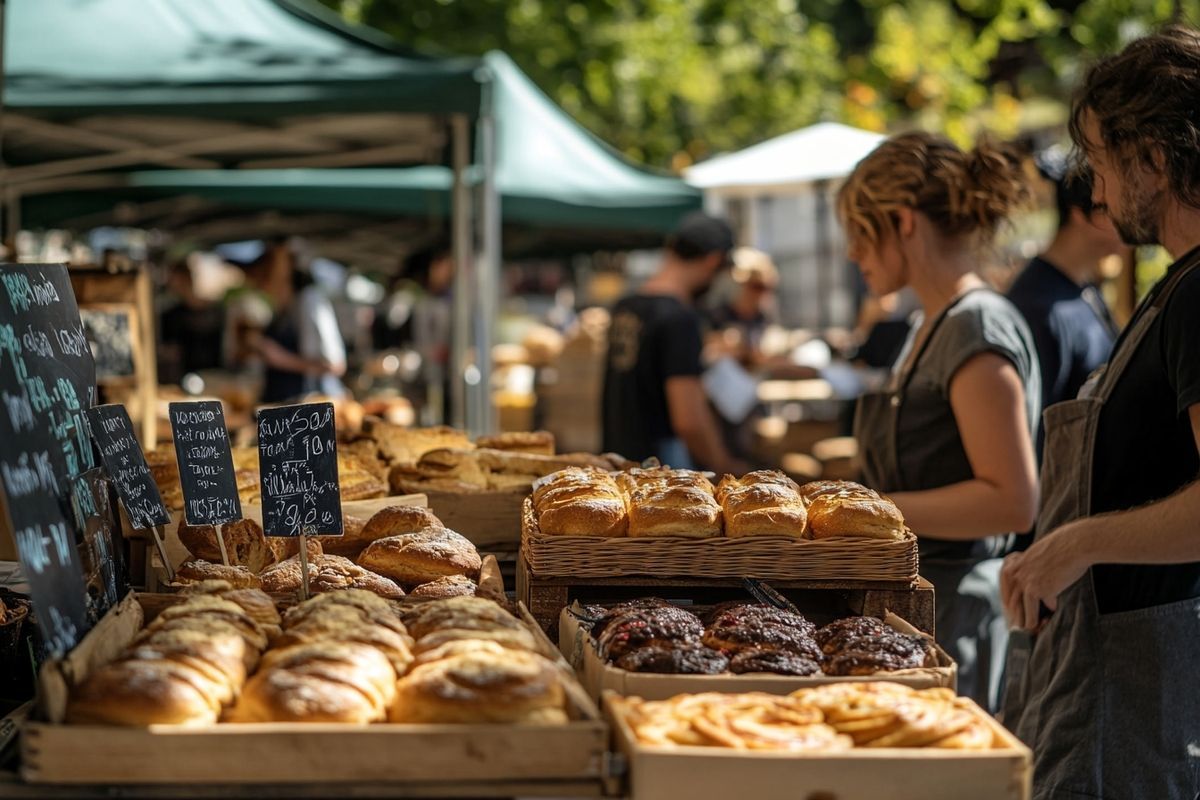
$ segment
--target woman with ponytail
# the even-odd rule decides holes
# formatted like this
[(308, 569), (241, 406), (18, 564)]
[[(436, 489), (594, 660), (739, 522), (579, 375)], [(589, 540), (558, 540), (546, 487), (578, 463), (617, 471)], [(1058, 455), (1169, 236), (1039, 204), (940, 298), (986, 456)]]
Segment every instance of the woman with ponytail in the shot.
[(884, 391), (861, 398), (854, 423), (867, 485), (892, 497), (919, 540), (921, 574), (935, 584), (938, 640), (959, 663), (959, 689), (988, 708), (996, 708), (1007, 637), (999, 591), (999, 566), (1014, 533), (1031, 528), (1037, 505), (1037, 476), (1033, 449), (1040, 396), (1038, 361), (1031, 335), (1018, 310), (977, 275), (998, 226), (1028, 198), (1020, 161), (1009, 149), (985, 143), (966, 153), (944, 138), (919, 132), (890, 137), (860, 163), (839, 192), (838, 212), (849, 242), (849, 252), (871, 290), (880, 297), (909, 285), (923, 308)]

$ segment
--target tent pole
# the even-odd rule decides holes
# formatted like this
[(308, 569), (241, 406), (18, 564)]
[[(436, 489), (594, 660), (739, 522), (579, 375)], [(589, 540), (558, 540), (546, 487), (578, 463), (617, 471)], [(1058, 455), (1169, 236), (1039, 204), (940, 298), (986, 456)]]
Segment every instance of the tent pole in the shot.
[(471, 197), (465, 174), (469, 159), (470, 140), (468, 120), (465, 115), (457, 114), (451, 117), (452, 167), (453, 171), (452, 210), (452, 252), (455, 265), (450, 361), (447, 367), (451, 398), (451, 424), (461, 429), (467, 427), (467, 388), (464, 377), (468, 358), (468, 345), (471, 334), (471, 306), (472, 240)]
[(482, 236), (482, 256), (477, 275), (476, 310), (474, 317), (479, 324), (476, 331), (477, 353), (476, 362), (479, 369), (479, 383), (477, 394), (477, 418), (481, 432), (494, 433), (497, 427), (497, 413), (492, 397), (492, 348), (500, 299), (499, 279), (501, 267), (501, 218), (500, 199), (496, 181), (497, 155), (496, 117), (489, 113), (480, 118), (479, 122), (483, 175), (481, 214)]

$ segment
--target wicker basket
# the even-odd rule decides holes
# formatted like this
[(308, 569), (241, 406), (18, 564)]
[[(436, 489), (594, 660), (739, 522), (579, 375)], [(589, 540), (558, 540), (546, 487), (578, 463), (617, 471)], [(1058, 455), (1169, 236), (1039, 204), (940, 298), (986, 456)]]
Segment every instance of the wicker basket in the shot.
[(846, 537), (812, 540), (773, 536), (691, 538), (683, 537), (602, 537), (543, 535), (539, 529), (529, 497), (522, 508), (522, 551), (532, 573), (539, 577), (607, 578), (634, 575), (710, 578), (751, 577), (772, 580), (895, 582), (912, 583), (918, 575), (917, 539), (911, 532), (901, 541), (859, 537)]

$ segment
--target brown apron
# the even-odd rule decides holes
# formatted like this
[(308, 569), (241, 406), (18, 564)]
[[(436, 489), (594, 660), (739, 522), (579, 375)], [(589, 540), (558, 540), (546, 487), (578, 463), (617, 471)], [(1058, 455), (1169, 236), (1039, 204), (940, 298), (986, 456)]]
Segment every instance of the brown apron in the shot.
[[(1059, 596), (1058, 607), (1037, 637), (1014, 631), (1009, 654), (1003, 721), (1033, 750), (1035, 761), (1035, 798), (1081, 797), (1111, 799), (1200, 800), (1200, 598), (1114, 614), (1100, 615), (1090, 571)], [(1152, 301), (1140, 307), (1108, 365), (1094, 373), (1075, 399), (1050, 406), (1043, 416), (1046, 434), (1037, 538), (1091, 513), (1095, 439), (1101, 410), (1182, 277), (1200, 263), (1197, 259), (1173, 271)]]

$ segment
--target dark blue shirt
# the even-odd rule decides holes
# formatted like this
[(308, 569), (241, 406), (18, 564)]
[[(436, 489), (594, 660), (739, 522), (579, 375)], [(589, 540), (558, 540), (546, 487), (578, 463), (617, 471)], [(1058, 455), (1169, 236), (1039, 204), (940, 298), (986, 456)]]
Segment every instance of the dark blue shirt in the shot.
[[(1055, 403), (1075, 398), (1089, 374), (1108, 361), (1117, 333), (1116, 328), (1098, 291), (1092, 286), (1081, 287), (1052, 264), (1039, 257), (1034, 257), (1008, 290), (1008, 298), (1020, 311), (1033, 335), (1041, 370), (1041, 410)], [(1044, 437), (1040, 427), (1035, 448), (1040, 464)]]

